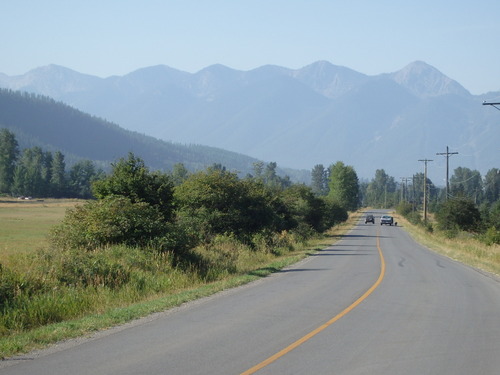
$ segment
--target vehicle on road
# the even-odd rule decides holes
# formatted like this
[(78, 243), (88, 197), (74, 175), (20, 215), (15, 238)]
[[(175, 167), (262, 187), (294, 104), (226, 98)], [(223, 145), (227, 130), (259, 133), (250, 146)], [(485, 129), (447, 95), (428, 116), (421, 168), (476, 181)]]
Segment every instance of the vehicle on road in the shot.
[(373, 225), (375, 222), (375, 220), (373, 215), (370, 214), (366, 216), (365, 219), (365, 224), (371, 222)]
[(393, 217), (388, 215), (382, 215), (380, 221), (380, 225), (388, 224), (388, 225), (392, 226), (393, 224)]

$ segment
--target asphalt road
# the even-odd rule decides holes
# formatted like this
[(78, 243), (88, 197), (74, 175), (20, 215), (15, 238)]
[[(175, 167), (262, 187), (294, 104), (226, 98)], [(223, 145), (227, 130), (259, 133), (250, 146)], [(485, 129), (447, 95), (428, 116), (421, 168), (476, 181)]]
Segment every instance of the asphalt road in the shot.
[(0, 362), (0, 374), (72, 375), (91, 374), (184, 374), (356, 374), (475, 375), (500, 373), (500, 281), (427, 250), (414, 242), (401, 227), (379, 226), (380, 212), (376, 212), (376, 225), (360, 223), (339, 242), (288, 269), (261, 280), (98, 335), (91, 339), (71, 341), (44, 351)]

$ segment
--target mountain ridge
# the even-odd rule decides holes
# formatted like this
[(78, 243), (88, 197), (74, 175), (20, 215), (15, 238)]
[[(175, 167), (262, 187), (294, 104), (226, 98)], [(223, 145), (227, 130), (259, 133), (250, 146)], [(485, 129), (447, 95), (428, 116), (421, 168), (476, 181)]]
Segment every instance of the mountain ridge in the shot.
[[(328, 164), (341, 160), (354, 166), (362, 178), (369, 178), (379, 168), (395, 175), (406, 175), (420, 167), (418, 160), (432, 156), (448, 145), (461, 153), (461, 165), (482, 170), (500, 164), (497, 150), (492, 148), (491, 139), (499, 139), (498, 115), (480, 106), (485, 96), (472, 95), (460, 84), (425, 62), (415, 61), (395, 72), (371, 76), (325, 61), (318, 61), (299, 69), (291, 69), (274, 65), (265, 65), (248, 71), (236, 70), (217, 63), (192, 74), (163, 65), (141, 68), (122, 76), (99, 78), (78, 73), (62, 82), (57, 80), (57, 66), (52, 66), (54, 80), (39, 70), (30, 76), (31, 82), (25, 76), (7, 77), (0, 74), (0, 86), (25, 90), (53, 97), (83, 111), (116, 123), (127, 129), (168, 141), (206, 145), (244, 154), (262, 160), (275, 161), (281, 166), (310, 170), (316, 164)], [(442, 173), (442, 162), (435, 164)]]

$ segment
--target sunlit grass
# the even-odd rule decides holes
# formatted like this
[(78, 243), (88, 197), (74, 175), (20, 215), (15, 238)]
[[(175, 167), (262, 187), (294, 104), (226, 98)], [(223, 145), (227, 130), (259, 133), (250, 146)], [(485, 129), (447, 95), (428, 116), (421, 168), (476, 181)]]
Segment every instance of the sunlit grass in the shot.
[(28, 254), (48, 245), (47, 238), (47, 234), (52, 227), (62, 221), (67, 209), (73, 207), (81, 202), (77, 200), (61, 200), (49, 199), (41, 201), (34, 200), (30, 201), (17, 200), (13, 198), (0, 198), (0, 263), (6, 265), (16, 261), (13, 257)]
[(395, 214), (398, 222), (404, 226), (404, 227), (415, 240), (432, 250), (436, 252), (473, 267), (498, 275), (500, 275), (500, 245), (487, 245), (481, 242), (472, 235), (468, 233), (462, 232), (458, 233), (456, 237), (450, 239), (443, 231), (435, 230), (431, 233), (421, 226), (411, 224), (400, 215)]

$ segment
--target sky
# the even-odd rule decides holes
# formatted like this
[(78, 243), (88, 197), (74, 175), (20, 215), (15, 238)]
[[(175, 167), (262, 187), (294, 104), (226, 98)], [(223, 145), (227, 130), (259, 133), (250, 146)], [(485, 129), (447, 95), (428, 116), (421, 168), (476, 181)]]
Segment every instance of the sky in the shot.
[(500, 1), (492, 0), (254, 0), (1, 0), (0, 5), (0, 72), (10, 76), (23, 74), (34, 68), (51, 64), (60, 65), (82, 73), (103, 77), (126, 74), (138, 69), (161, 64), (192, 73), (214, 64), (221, 64), (237, 70), (249, 70), (269, 64), (298, 69), (319, 60), (325, 60), (370, 75), (394, 72), (417, 60), (424, 61), (458, 82), (475, 95), (500, 90)]

